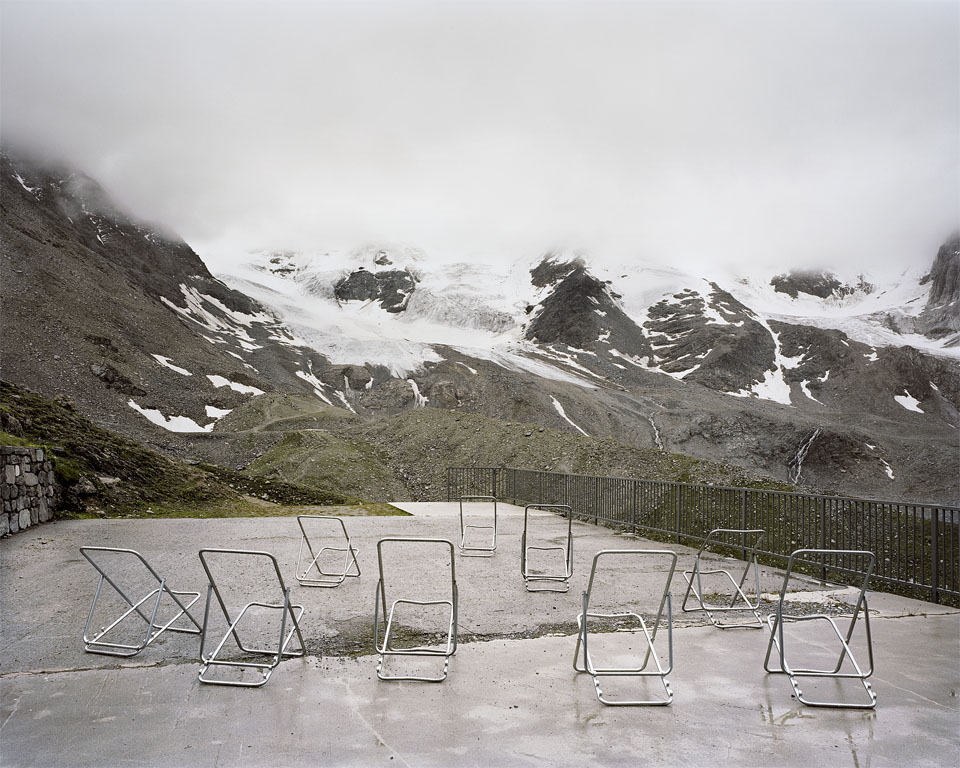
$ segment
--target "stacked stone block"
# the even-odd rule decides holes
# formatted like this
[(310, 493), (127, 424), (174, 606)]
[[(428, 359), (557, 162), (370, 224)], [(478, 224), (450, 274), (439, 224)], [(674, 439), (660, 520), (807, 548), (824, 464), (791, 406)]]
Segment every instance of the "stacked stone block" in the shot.
[(53, 516), (56, 482), (52, 464), (43, 448), (11, 446), (0, 446), (0, 497), (2, 501), (2, 511), (0, 515), (0, 535), (17, 532), (33, 525), (51, 520)]

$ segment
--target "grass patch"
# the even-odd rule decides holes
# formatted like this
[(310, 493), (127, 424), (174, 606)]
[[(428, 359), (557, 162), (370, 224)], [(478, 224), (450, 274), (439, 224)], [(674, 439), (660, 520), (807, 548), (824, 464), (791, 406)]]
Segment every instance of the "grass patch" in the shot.
[[(291, 517), (303, 514), (338, 516), (409, 516), (409, 514), (389, 504), (362, 502), (356, 504), (315, 506), (309, 505), (280, 505), (256, 503), (242, 498), (238, 501), (213, 507), (203, 508), (174, 504), (153, 504), (148, 507), (130, 510), (113, 516), (128, 519), (188, 519), (263, 517)], [(100, 519), (102, 516), (93, 512), (67, 512), (62, 517), (68, 519)]]
[(27, 447), (41, 447), (34, 443), (17, 436), (4, 431), (0, 431), (0, 445), (8, 446)]

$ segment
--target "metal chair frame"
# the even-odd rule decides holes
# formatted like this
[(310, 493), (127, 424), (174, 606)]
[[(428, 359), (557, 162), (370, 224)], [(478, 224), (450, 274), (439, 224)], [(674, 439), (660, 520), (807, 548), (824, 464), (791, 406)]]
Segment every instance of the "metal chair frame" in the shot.
[[(493, 496), (477, 495), (479, 496), (459, 496), (459, 507), (460, 541), (458, 547), (462, 556), (491, 557), (495, 554), (497, 547), (497, 498)], [(473, 525), (465, 524), (463, 505), (464, 501), (482, 501), (493, 501), (493, 525)], [(485, 547), (471, 546), (466, 546), (466, 534), (469, 529), (482, 530), (493, 530), (491, 544)]]
[[(770, 632), (764, 664), (766, 673), (785, 673), (789, 678), (797, 700), (808, 706), (835, 708), (870, 709), (876, 707), (877, 697), (868, 679), (874, 672), (874, 660), (868, 607), (866, 593), (876, 558), (872, 552), (852, 550), (800, 549), (791, 553), (780, 592), (776, 613), (766, 618)], [(784, 599), (793, 570), (795, 561), (811, 555), (828, 556), (846, 555), (865, 557), (868, 561), (854, 611), (846, 631), (842, 632), (832, 617), (824, 614), (808, 615), (791, 615), (784, 612)], [(831, 669), (818, 669), (794, 667), (788, 662), (783, 627), (785, 622), (819, 621), (827, 621), (841, 644), (837, 664)], [(869, 703), (814, 700), (804, 696), (798, 680), (804, 677), (827, 679), (852, 679), (859, 680), (868, 696)], [(865, 636), (869, 664), (866, 670), (862, 669), (853, 654), (850, 644), (861, 610), (864, 618)], [(771, 668), (769, 663), (772, 649), (776, 645), (780, 668)], [(841, 671), (845, 659), (849, 659), (854, 671), (849, 673)]]
[[(201, 626), (188, 610), (200, 599), (200, 593), (170, 590), (166, 582), (138, 551), (130, 549), (94, 546), (80, 547), (81, 555), (101, 574), (98, 583), (82, 636), (85, 651), (89, 653), (123, 657), (132, 657), (154, 642), (164, 631), (201, 635)], [(136, 601), (131, 598), (93, 557), (92, 552), (108, 553), (131, 556), (137, 559), (157, 582), (158, 586)], [(104, 582), (108, 583), (130, 607), (111, 623), (101, 628), (95, 636), (90, 637), (90, 630)], [(104, 640), (106, 636), (132, 614), (139, 616), (147, 625), (143, 640), (136, 644), (123, 643)], [(163, 594), (169, 595), (179, 608), (179, 612), (161, 627), (156, 628), (157, 616)], [(185, 614), (196, 628), (172, 626)], [(192, 597), (185, 604), (180, 597)]]
[[(374, 627), (375, 648), (378, 654), (377, 673), (378, 679), (388, 681), (442, 682), (448, 675), (450, 657), (456, 653), (458, 641), (458, 589), (456, 579), (454, 549), (452, 542), (446, 539), (406, 537), (386, 537), (377, 542), (379, 577), (375, 604)], [(393, 601), (388, 613), (382, 550), (384, 544), (422, 543), (442, 545), (449, 548), (451, 585), (450, 600), (414, 600), (401, 598)], [(451, 610), (445, 646), (441, 648), (422, 646), (407, 648), (390, 648), (391, 635), (396, 607), (401, 604), (418, 605), (446, 605)], [(384, 672), (385, 656), (409, 656), (444, 657), (443, 671), (437, 676), (389, 675)], [(385, 625), (382, 644), (380, 640), (381, 610)]]
[[(299, 624), (304, 612), (304, 607), (290, 604), (290, 588), (285, 585), (276, 558), (270, 552), (251, 550), (225, 549), (200, 549), (199, 556), (208, 578), (208, 585), (200, 646), (201, 667), (198, 678), (202, 683), (240, 687), (258, 687), (264, 685), (283, 658), (303, 657), (306, 652)], [(243, 607), (234, 619), (226, 605), (208, 564), (207, 555), (230, 555), (268, 558), (274, 568), (283, 597), (282, 603), (249, 602)], [(251, 607), (267, 608), (282, 611), (277, 648), (249, 648), (243, 645), (237, 627)], [(211, 655), (205, 654), (211, 598), (214, 594), (229, 627)], [(259, 670), (262, 676), (261, 680), (252, 682), (215, 679), (208, 674), (211, 668), (217, 666)], [(239, 650), (246, 654), (271, 655), (272, 659), (267, 662), (232, 661), (218, 658), (227, 640), (231, 635), (234, 639)], [(286, 649), (295, 633), (299, 641), (300, 651), (290, 651)], [(288, 616), (292, 626), (288, 633), (287, 628)]]
[[(569, 580), (573, 572), (573, 543), (572, 524), (573, 518), (572, 509), (569, 505), (555, 504), (529, 504), (524, 507), (524, 525), (521, 540), (521, 557), (520, 570), (525, 582), (525, 589), (530, 592), (551, 592), (564, 593), (568, 591), (570, 586)], [(566, 546), (536, 546), (527, 544), (528, 534), (528, 514), (530, 509), (536, 509), (550, 511), (565, 511), (568, 522), (566, 542)], [(540, 551), (559, 551), (563, 554), (565, 565), (563, 573), (548, 573), (542, 574), (532, 573), (528, 570), (527, 563), (528, 554), (529, 550)], [(559, 589), (549, 585), (560, 584)], [(541, 583), (540, 587), (535, 585)]]
[[(582, 611), (578, 616), (578, 636), (573, 665), (576, 672), (587, 672), (592, 676), (599, 701), (608, 706), (666, 706), (672, 702), (673, 694), (667, 675), (672, 672), (674, 660), (672, 629), (672, 606), (670, 587), (677, 563), (677, 554), (669, 550), (601, 550), (594, 555), (588, 586), (582, 597)], [(600, 614), (589, 610), (594, 581), (600, 559), (607, 555), (648, 556), (667, 556), (671, 559), (656, 617), (651, 628), (638, 613), (629, 612)], [(615, 667), (599, 668), (594, 665), (589, 652), (589, 619), (602, 618), (623, 618), (632, 617), (638, 620), (646, 642), (646, 650), (641, 663), (635, 667)], [(599, 680), (604, 677), (658, 677), (664, 687), (665, 699), (614, 700), (604, 697)], [(666, 606), (666, 624), (668, 639), (668, 665), (664, 667), (656, 652), (655, 643)], [(656, 670), (648, 670), (647, 666), (652, 658)]]
[[(357, 558), (358, 552), (352, 545), (342, 518), (318, 515), (298, 515), (297, 520), (302, 533), (295, 572), (297, 580), (301, 586), (333, 588), (342, 584), (346, 578), (359, 578), (361, 573)], [(346, 543), (346, 547), (324, 546), (315, 551), (304, 524), (304, 520), (318, 520), (338, 523)], [(325, 572), (320, 564), (320, 560), (326, 551), (344, 553), (343, 568), (337, 572)], [(303, 561), (304, 545), (312, 558), (305, 568), (300, 569)], [(316, 576), (308, 575), (315, 569)], [(355, 567), (356, 573), (349, 572)]]
[[(760, 587), (759, 582), (759, 570), (757, 564), (757, 549), (765, 533), (762, 529), (718, 529), (711, 530), (701, 545), (696, 557), (693, 570), (683, 572), (687, 587), (681, 608), (683, 612), (692, 612), (703, 611), (714, 626), (721, 629), (743, 628), (754, 629), (762, 629), (764, 625), (759, 612)], [(739, 535), (741, 540), (739, 548), (743, 551), (744, 568), (738, 580), (727, 569), (717, 568), (703, 570), (702, 557), (712, 544), (724, 546), (735, 546), (723, 539)], [(733, 592), (729, 597), (730, 601), (728, 605), (712, 605), (705, 602), (702, 581), (703, 575), (724, 574), (733, 586)], [(713, 615), (717, 613), (746, 612), (751, 611), (756, 622), (723, 623)], [(743, 588), (751, 568), (753, 569), (753, 601), (744, 593)], [(686, 606), (692, 592), (700, 607), (690, 608)], [(744, 605), (737, 605), (741, 600)], [(749, 538), (753, 537), (751, 545)]]

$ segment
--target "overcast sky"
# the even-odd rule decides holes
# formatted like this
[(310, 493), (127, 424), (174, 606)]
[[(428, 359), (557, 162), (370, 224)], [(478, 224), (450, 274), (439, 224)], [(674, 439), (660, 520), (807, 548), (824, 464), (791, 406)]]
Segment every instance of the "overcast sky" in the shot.
[(340, 249), (372, 240), (401, 241), (449, 254), (495, 259), (560, 245), (693, 265), (707, 261), (871, 266), (888, 270), (931, 261), (940, 242), (957, 227), (960, 202), (960, 2), (432, 2), (86, 2), (2, 1), (2, 138), (78, 164), (133, 212), (171, 227), (196, 247)]

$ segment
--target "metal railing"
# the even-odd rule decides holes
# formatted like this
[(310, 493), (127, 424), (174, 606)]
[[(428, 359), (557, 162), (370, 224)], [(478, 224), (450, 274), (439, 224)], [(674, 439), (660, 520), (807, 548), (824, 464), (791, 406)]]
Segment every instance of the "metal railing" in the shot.
[[(785, 565), (790, 553), (801, 548), (863, 550), (872, 551), (877, 558), (872, 582), (877, 589), (933, 601), (960, 605), (960, 507), (920, 504), (625, 478), (578, 475), (512, 468), (472, 467), (449, 467), (446, 474), (447, 499), (451, 501), (463, 495), (490, 495), (519, 504), (567, 504), (576, 516), (607, 525), (623, 527), (651, 538), (698, 546), (713, 528), (760, 528), (767, 531), (758, 554), (769, 564)], [(806, 563), (808, 572), (840, 582), (859, 576), (857, 563), (839, 561)]]

